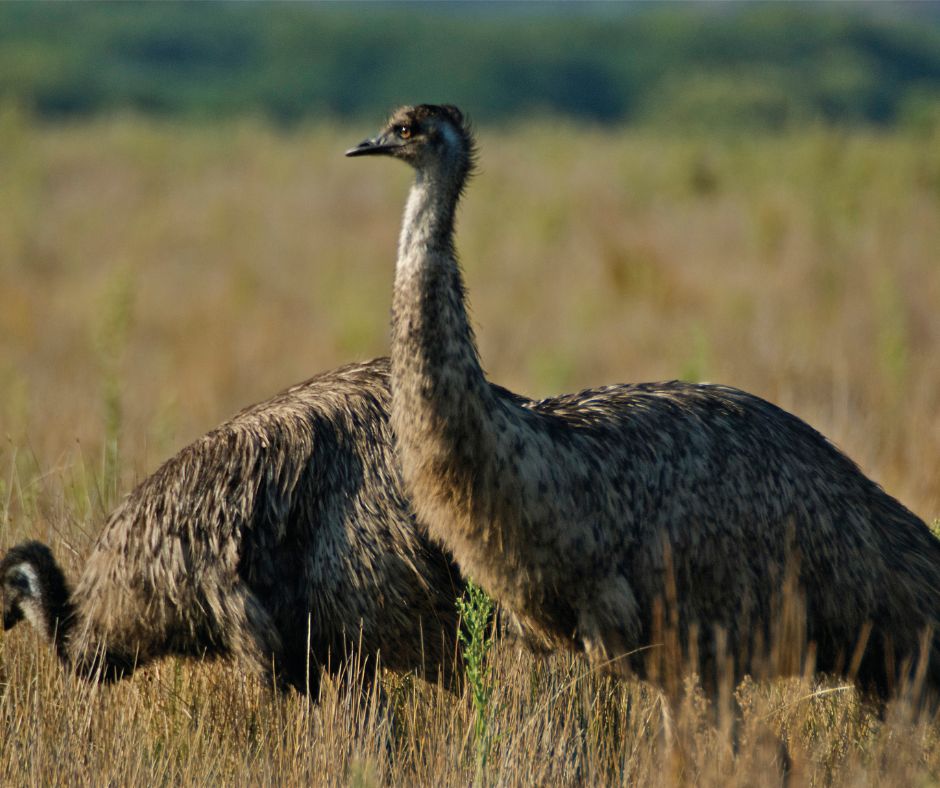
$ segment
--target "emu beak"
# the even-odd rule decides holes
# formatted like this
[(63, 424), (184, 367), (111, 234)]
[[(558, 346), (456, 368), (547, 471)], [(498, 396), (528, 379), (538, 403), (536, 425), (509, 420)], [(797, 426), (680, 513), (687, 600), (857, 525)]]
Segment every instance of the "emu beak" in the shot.
[(3, 630), (6, 631), (10, 629), (18, 623), (23, 617), (20, 608), (11, 608), (3, 610)]
[(345, 156), (350, 157), (387, 154), (391, 153), (395, 148), (400, 147), (400, 143), (392, 142), (387, 142), (387, 135), (383, 134), (375, 138), (371, 139), (366, 139), (357, 146), (346, 151)]

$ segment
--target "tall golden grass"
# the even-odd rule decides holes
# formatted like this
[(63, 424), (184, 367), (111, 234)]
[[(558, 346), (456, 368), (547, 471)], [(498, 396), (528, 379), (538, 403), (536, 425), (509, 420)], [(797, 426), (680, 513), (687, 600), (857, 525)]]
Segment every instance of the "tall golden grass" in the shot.
[[(461, 210), (459, 237), (482, 355), (491, 379), (535, 397), (605, 382), (683, 378), (732, 384), (777, 402), (823, 431), (887, 489), (928, 520), (940, 517), (940, 139), (816, 129), (774, 137), (706, 139), (543, 122), (509, 129), (481, 128), (482, 163)], [(0, 548), (30, 536), (49, 542), (75, 578), (107, 511), (126, 490), (177, 449), (243, 406), (325, 368), (385, 353), (394, 249), (408, 173), (396, 165), (382, 172), (344, 160), (342, 151), (372, 130), (315, 126), (284, 134), (250, 121), (188, 127), (124, 118), (45, 128), (9, 108), (0, 119)], [(712, 705), (692, 688), (672, 712), (651, 687), (596, 677), (576, 658), (535, 659), (503, 645), (491, 653), (487, 762), (479, 771), (469, 690), (457, 697), (404, 676), (384, 676), (384, 697), (361, 698), (355, 677), (326, 684), (320, 706), (271, 694), (227, 665), (166, 661), (115, 687), (98, 687), (67, 677), (35, 636), (22, 626), (0, 638), (0, 783), (92, 783), (531, 784), (765, 785), (781, 781), (780, 742), (786, 741), (795, 784), (928, 783), (940, 780), (939, 725), (896, 702), (879, 716), (842, 683), (802, 678), (744, 683)]]

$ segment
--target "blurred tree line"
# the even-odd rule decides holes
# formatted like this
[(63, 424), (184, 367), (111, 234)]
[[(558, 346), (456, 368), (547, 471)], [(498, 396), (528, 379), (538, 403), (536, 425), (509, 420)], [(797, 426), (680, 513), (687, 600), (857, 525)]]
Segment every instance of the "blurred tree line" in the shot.
[(125, 110), (189, 118), (252, 113), (286, 124), (322, 117), (375, 116), (399, 103), (420, 100), (458, 102), (480, 120), (495, 121), (533, 114), (562, 114), (598, 122), (636, 122), (688, 128), (777, 128), (804, 122), (843, 124), (936, 123), (940, 113), (940, 12), (937, 5), (838, 5), (713, 3), (689, 5), (602, 4), (450, 4), (112, 3), (0, 3), (0, 102), (12, 102), (46, 120)]

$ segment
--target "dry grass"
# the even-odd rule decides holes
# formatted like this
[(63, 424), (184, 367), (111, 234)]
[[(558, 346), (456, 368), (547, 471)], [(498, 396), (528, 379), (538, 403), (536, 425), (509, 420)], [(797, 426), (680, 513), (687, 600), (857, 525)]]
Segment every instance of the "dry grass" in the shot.
[[(769, 398), (820, 428), (902, 501), (929, 520), (940, 516), (940, 150), (938, 140), (816, 130), (786, 137), (737, 140), (663, 139), (545, 124), (522, 130), (482, 129), (483, 165), (463, 207), (459, 235), (483, 357), (492, 379), (534, 396), (605, 382), (683, 377), (731, 383)], [(9, 110), (0, 119), (0, 546), (28, 536), (50, 541), (74, 578), (109, 506), (159, 461), (241, 407), (322, 369), (385, 352), (394, 249), (407, 175), (402, 167), (345, 161), (340, 153), (371, 129), (310, 128), (284, 137), (250, 122), (187, 129), (122, 119), (74, 127), (39, 128)], [(30, 632), (23, 626), (0, 639), (0, 783), (183, 783), (499, 784), (772, 784), (779, 781), (779, 742), (788, 741), (795, 784), (930, 783), (940, 780), (939, 726), (911, 718), (900, 702), (879, 719), (841, 685), (794, 680), (744, 685), (715, 709), (693, 692), (669, 720), (659, 695), (640, 684), (616, 684), (589, 674), (579, 660), (521, 658), (504, 645), (493, 654), (487, 771), (477, 775), (472, 704), (405, 677), (385, 677), (388, 712), (363, 709), (355, 680), (327, 684), (318, 709), (295, 697), (276, 698), (226, 666), (165, 662), (118, 686), (103, 689), (68, 679)]]

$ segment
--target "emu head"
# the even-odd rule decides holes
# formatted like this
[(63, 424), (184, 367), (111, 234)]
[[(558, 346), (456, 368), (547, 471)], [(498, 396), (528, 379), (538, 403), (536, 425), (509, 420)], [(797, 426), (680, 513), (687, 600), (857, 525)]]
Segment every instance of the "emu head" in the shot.
[(26, 542), (11, 549), (0, 563), (0, 594), (2, 598), (3, 628), (7, 630), (16, 625), (24, 617), (46, 637), (53, 638), (60, 618), (64, 616), (68, 603), (68, 590), (63, 576), (48, 547), (38, 542)]
[(376, 137), (366, 140), (346, 152), (346, 156), (386, 155), (405, 161), (419, 171), (440, 170), (461, 181), (468, 175), (473, 166), (475, 155), (475, 145), (469, 126), (460, 110), (453, 105), (434, 105), (422, 104), (415, 106), (403, 106), (392, 114), (385, 127)]

